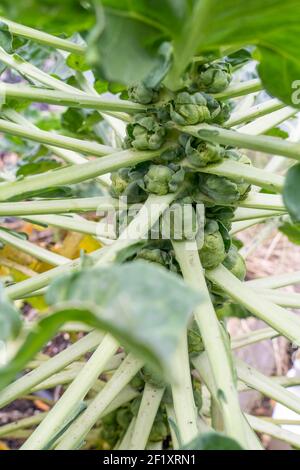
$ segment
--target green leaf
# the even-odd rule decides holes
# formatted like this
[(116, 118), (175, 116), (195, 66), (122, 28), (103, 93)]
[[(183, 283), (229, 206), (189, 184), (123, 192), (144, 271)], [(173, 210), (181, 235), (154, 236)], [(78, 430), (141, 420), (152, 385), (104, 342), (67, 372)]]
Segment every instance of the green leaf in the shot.
[(121, 265), (115, 265), (104, 268), (93, 268), (67, 274), (58, 278), (51, 284), (47, 293), (47, 302), (54, 307), (52, 314), (40, 320), (37, 327), (29, 333), (18, 353), (8, 366), (0, 370), (0, 386), (5, 386), (26, 364), (55, 334), (64, 323), (70, 321), (78, 321), (109, 332), (120, 341), (122, 345), (141, 357), (150, 365), (169, 378), (173, 356), (182, 335), (186, 328), (193, 309), (201, 300), (200, 295), (186, 285), (180, 277), (158, 266), (146, 262), (139, 261)]
[(282, 139), (286, 139), (289, 137), (289, 133), (280, 128), (276, 127), (273, 128), (264, 133), (264, 135), (272, 136), (273, 137), (277, 137)]
[(300, 222), (300, 203), (299, 205), (300, 197), (300, 164), (297, 164), (290, 168), (287, 174), (283, 191), (283, 197), (284, 203), (292, 219), (295, 223)]
[(11, 53), (13, 50), (13, 39), (11, 34), (8, 29), (7, 25), (1, 21), (0, 22), (0, 47), (2, 47), (6, 52)]
[(284, 224), (279, 227), (279, 230), (288, 237), (289, 241), (297, 245), (300, 245), (300, 223), (296, 224), (293, 224), (289, 222), (285, 222)]
[(72, 53), (71, 55), (70, 53), (66, 61), (67, 65), (74, 70), (81, 72), (84, 72), (90, 70), (90, 66), (87, 63), (84, 56), (80, 56)]
[(220, 433), (213, 432), (209, 432), (204, 434), (201, 434), (193, 440), (188, 444), (182, 447), (182, 450), (203, 450), (207, 451), (218, 450), (244, 450), (237, 441), (224, 435)]
[(4, 341), (16, 337), (21, 329), (22, 321), (20, 313), (8, 299), (5, 294), (4, 289), (2, 283), (0, 286), (0, 340)]

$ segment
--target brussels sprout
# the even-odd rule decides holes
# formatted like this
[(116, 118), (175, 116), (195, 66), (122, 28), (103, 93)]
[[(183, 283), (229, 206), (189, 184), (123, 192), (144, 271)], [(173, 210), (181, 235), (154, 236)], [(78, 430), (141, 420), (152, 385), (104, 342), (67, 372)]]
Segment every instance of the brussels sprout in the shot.
[(140, 406), (142, 398), (142, 396), (139, 396), (132, 401), (130, 405), (130, 410), (133, 416), (137, 416)]
[(217, 221), (222, 223), (227, 230), (231, 230), (232, 221), (234, 216), (235, 208), (228, 206), (215, 206), (207, 208), (206, 207), (206, 212), (205, 214), (207, 219), (213, 219)]
[(165, 265), (167, 261), (167, 253), (159, 249), (152, 249), (144, 248), (137, 254), (137, 258), (146, 260), (150, 262), (159, 264), (163, 266), (165, 266)]
[(131, 421), (133, 416), (132, 413), (129, 408), (122, 408), (118, 410), (116, 416), (116, 421), (119, 426), (123, 429), (127, 429)]
[(184, 149), (181, 145), (177, 144), (174, 144), (162, 153), (159, 158), (156, 158), (156, 162), (160, 164), (164, 164), (177, 163), (181, 161), (184, 158), (185, 154)]
[(193, 166), (198, 167), (204, 167), (210, 164), (221, 162), (225, 152), (223, 148), (219, 145), (202, 141), (193, 137), (188, 139), (186, 144), (185, 149), (187, 159)]
[(199, 227), (198, 222), (197, 215), (192, 205), (181, 200), (175, 202), (165, 211), (160, 220), (160, 232), (163, 239), (180, 240), (189, 240), (194, 239), (197, 235), (198, 229)]
[[(245, 155), (235, 150), (231, 149), (226, 151), (225, 156), (227, 158), (238, 162), (242, 164), (248, 165), (252, 165), (252, 164), (251, 160)], [(246, 197), (251, 188), (251, 185), (243, 179), (241, 178), (232, 178), (232, 181), (234, 181), (240, 194), (240, 199), (242, 199)]]
[(128, 148), (131, 146), (138, 150), (157, 150), (164, 144), (166, 136), (166, 130), (157, 120), (154, 114), (150, 115), (144, 114), (137, 114), (135, 118), (134, 122), (127, 125), (126, 132), (127, 132), (127, 136), (125, 140), (125, 144)]
[(184, 170), (176, 165), (163, 166), (165, 165), (151, 165), (148, 171), (144, 177), (144, 187), (147, 192), (152, 193), (159, 195), (165, 195), (171, 192), (175, 192), (184, 179)]
[(111, 448), (114, 447), (118, 440), (120, 436), (120, 430), (114, 424), (112, 425), (108, 425), (101, 429), (100, 434), (100, 438), (107, 442)]
[(213, 202), (217, 204), (227, 205), (231, 205), (237, 202), (240, 197), (240, 193), (237, 184), (233, 181), (225, 177), (214, 175), (207, 174), (207, 175), (202, 174), (198, 176), (200, 180), (199, 185), (199, 191), (206, 196)]
[(194, 320), (191, 327), (191, 328), (188, 329), (188, 348), (189, 354), (198, 354), (204, 350), (204, 348), (201, 335), (197, 324)]
[(141, 390), (144, 386), (145, 383), (140, 374), (139, 372), (138, 374), (136, 374), (134, 378), (130, 381), (130, 386), (137, 390)]
[(159, 374), (150, 367), (146, 365), (141, 369), (141, 375), (144, 381), (148, 383), (157, 388), (162, 388), (166, 386), (165, 382), (161, 376), (160, 374)]
[(219, 231), (218, 223), (214, 221), (208, 221), (205, 227), (204, 239), (204, 243), (202, 248), (200, 249), (199, 253), (202, 265), (206, 269), (213, 269), (223, 262), (226, 256), (225, 248), (222, 236)]
[(235, 245), (231, 245), (230, 249), (228, 252), (226, 257), (223, 262), (224, 266), (231, 271), (232, 274), (242, 281), (245, 279), (246, 273), (246, 265), (244, 260), (240, 254), (239, 254), (237, 249)]
[(158, 101), (159, 95), (159, 91), (148, 87), (144, 84), (140, 83), (129, 87), (128, 92), (129, 99), (135, 102), (143, 104), (147, 104), (154, 103)]
[(196, 89), (205, 91), (209, 93), (218, 93), (224, 91), (228, 87), (230, 83), (232, 78), (231, 67), (229, 63), (223, 62), (217, 62), (219, 63), (207, 64), (199, 66), (193, 71), (192, 75), (193, 85)]
[(168, 434), (168, 428), (166, 424), (163, 420), (159, 419), (161, 420), (155, 420), (149, 437), (149, 441), (156, 442), (162, 441), (167, 438)]
[(215, 123), (220, 125), (224, 123), (230, 118), (231, 112), (231, 106), (228, 102), (220, 103), (220, 108), (218, 114), (216, 114), (212, 120)]
[(111, 174), (111, 183), (110, 193), (112, 196), (117, 198), (121, 196), (129, 184), (130, 183), (130, 179), (129, 174), (130, 168), (122, 168), (117, 171), (112, 173)]
[(207, 106), (207, 102), (203, 94), (196, 92), (198, 93), (191, 94), (187, 92), (179, 92), (176, 97), (173, 106), (171, 106), (170, 113), (171, 119), (178, 124), (183, 125), (194, 125), (202, 122), (209, 121), (211, 118), (209, 110)]

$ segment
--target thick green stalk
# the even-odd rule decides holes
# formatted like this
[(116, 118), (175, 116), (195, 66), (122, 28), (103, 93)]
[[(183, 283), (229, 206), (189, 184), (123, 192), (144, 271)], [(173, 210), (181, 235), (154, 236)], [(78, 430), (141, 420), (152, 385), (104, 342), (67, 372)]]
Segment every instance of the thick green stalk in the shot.
[(222, 128), (217, 126), (206, 124), (200, 124), (196, 126), (186, 126), (178, 127), (181, 131), (194, 136), (210, 142), (233, 146), (235, 147), (259, 151), (269, 154), (279, 155), (300, 161), (300, 144), (289, 142), (279, 138), (259, 135), (250, 135), (236, 131)]
[(271, 99), (261, 103), (253, 106), (245, 110), (233, 112), (229, 120), (225, 124), (226, 127), (233, 127), (243, 123), (248, 122), (280, 109), (284, 108), (285, 106), (283, 103), (276, 99)]
[[(171, 386), (172, 390), (173, 402), (178, 429), (181, 441), (184, 444), (191, 442), (197, 435), (199, 431), (197, 424), (197, 409), (195, 405), (191, 375), (186, 331), (181, 340), (179, 347), (174, 356), (172, 367), (174, 372), (173, 372), (176, 382)], [(175, 250), (177, 250), (175, 243), (174, 245)]]
[(134, 416), (131, 421), (128, 427), (126, 432), (123, 437), (121, 441), (116, 445), (114, 450), (125, 450), (127, 451), (131, 440), (132, 434), (133, 433), (136, 421), (136, 417)]
[(277, 289), (278, 288), (296, 284), (300, 283), (300, 271), (294, 271), (296, 272), (287, 273), (278, 275), (255, 279), (246, 282), (246, 285), (254, 289), (259, 288)]
[(26, 38), (35, 41), (44, 45), (49, 46), (54, 48), (77, 54), (85, 54), (87, 47), (86, 45), (77, 44), (65, 39), (28, 27), (9, 20), (4, 17), (0, 17), (0, 21), (6, 24), (11, 34)]
[(266, 219), (278, 216), (285, 217), (285, 215), (283, 211), (279, 210), (270, 210), (256, 209), (250, 208), (238, 207), (236, 211), (235, 212), (233, 220), (236, 222), (239, 221), (248, 221), (254, 219)]
[(255, 225), (263, 224), (267, 219), (268, 221), (268, 217), (266, 218), (262, 218), (252, 219), (244, 221), (233, 222), (232, 225), (230, 232), (231, 235), (234, 235), (251, 227)]
[[(54, 147), (50, 145), (45, 146), (50, 150), (57, 156), (67, 163), (76, 164), (81, 164), (85, 163), (89, 161), (87, 157), (83, 156), (80, 154), (71, 150)], [(31, 128), (36, 130), (40, 130), (34, 124), (19, 113), (14, 110), (9, 108), (5, 108), (5, 109), (1, 111), (4, 117), (9, 120), (26, 128)], [(103, 177), (100, 176), (96, 178), (103, 186), (107, 187), (107, 183)]]
[(6, 133), (17, 136), (44, 144), (51, 145), (66, 149), (91, 155), (92, 156), (102, 156), (115, 153), (119, 150), (96, 142), (86, 141), (41, 130), (36, 127), (30, 126), (27, 128), (22, 125), (16, 124), (12, 122), (0, 119), (0, 131)]
[(265, 434), (269, 435), (278, 440), (286, 442), (296, 448), (300, 449), (300, 438), (299, 434), (292, 432), (265, 420), (257, 417), (246, 414), (245, 416), (251, 427), (257, 432), (261, 434)]
[(264, 321), (279, 332), (298, 345), (300, 345), (300, 320), (297, 315), (278, 306), (266, 299), (255, 290), (240, 281), (221, 264), (217, 269), (205, 272), (208, 279), (216, 284), (226, 292), (235, 300), (247, 308), (251, 313)]
[(78, 183), (92, 178), (96, 176), (102, 175), (126, 166), (133, 166), (138, 163), (152, 159), (160, 155), (161, 151), (153, 151), (138, 152), (131, 150), (124, 150), (102, 158), (82, 164), (79, 168), (76, 164), (69, 167), (47, 172), (42, 174), (31, 176), (15, 182), (5, 183), (0, 184), (0, 201), (4, 201), (23, 194), (25, 195), (31, 192), (62, 185)]
[(4, 436), (4, 437), (21, 429), (31, 428), (31, 427), (36, 425), (40, 423), (44, 418), (46, 416), (47, 412), (42, 412), (44, 413), (39, 413), (29, 417), (23, 418), (15, 422), (10, 423), (2, 426), (0, 426), (0, 437)]
[(146, 382), (144, 389), (141, 402), (138, 413), (127, 450), (144, 450), (146, 447), (157, 412), (159, 408), (165, 389), (163, 388), (157, 388), (153, 386)]
[(271, 289), (257, 289), (257, 292), (265, 298), (276, 304), (286, 308), (299, 309), (300, 307), (300, 294), (298, 293), (275, 291)]
[(286, 208), (281, 195), (266, 194), (254, 193), (249, 193), (246, 199), (239, 201), (239, 206), (242, 207), (248, 208), (268, 210), (275, 211), (281, 211), (286, 212)]
[(245, 82), (239, 83), (234, 83), (230, 85), (227, 89), (222, 92), (214, 94), (213, 96), (218, 100), (226, 100), (228, 99), (242, 96), (257, 92), (262, 90), (263, 88), (262, 84), (259, 79), (254, 79)]
[(258, 342), (263, 341), (267, 339), (272, 339), (278, 336), (279, 334), (278, 332), (271, 328), (267, 327), (252, 331), (248, 333), (234, 337), (231, 341), (231, 348), (233, 349), (237, 349), (249, 346), (249, 345), (254, 344)]
[[(212, 400), (214, 400), (215, 404), (219, 404), (220, 408), (219, 390), (212, 373), (212, 369), (208, 358), (208, 354), (205, 352), (192, 359), (192, 363), (196, 369), (206, 386), (209, 391)], [(245, 441), (244, 448), (247, 450), (262, 450), (262, 446), (259, 440), (245, 419), (243, 414), (241, 412), (241, 417), (243, 432), (245, 436)], [(236, 438), (238, 441), (240, 440)]]
[(213, 174), (230, 178), (242, 178), (249, 183), (257, 185), (263, 188), (278, 192), (282, 192), (284, 184), (284, 179), (282, 176), (274, 174), (258, 168), (251, 166), (228, 160), (224, 160), (221, 164), (211, 165), (205, 167), (200, 170), (203, 173)]
[(47, 225), (63, 229), (64, 230), (69, 230), (80, 233), (87, 234), (91, 235), (100, 239), (104, 242), (108, 243), (115, 238), (114, 234), (108, 233), (108, 226), (106, 226), (104, 222), (98, 222), (90, 221), (84, 218), (77, 216), (65, 215), (43, 215), (33, 216), (29, 215), (28, 217), (22, 217), (26, 220), (32, 223), (39, 225)]
[[(26, 61), (19, 56), (15, 54), (9, 54), (0, 46), (0, 61), (4, 63), (9, 67), (15, 70), (23, 76), (27, 77), (32, 80), (36, 81), (50, 88), (56, 89), (63, 92), (71, 93), (75, 93), (77, 90), (73, 87), (54, 77), (42, 71), (42, 70)], [(80, 90), (77, 91), (80, 93)]]
[(107, 212), (115, 209), (117, 210), (126, 208), (126, 205), (119, 200), (108, 197), (98, 196), (100, 197), (82, 198), (52, 199), (48, 200), (44, 199), (25, 202), (16, 202), (0, 203), (0, 216), (17, 216), (21, 217), (26, 216), (46, 214), (60, 214), (95, 211)]
[(0, 229), (0, 240), (5, 243), (30, 255), (42, 261), (51, 265), (58, 266), (63, 265), (71, 261), (67, 258), (43, 248), (35, 244), (23, 239), (8, 232)]
[[(23, 296), (42, 288), (46, 287), (55, 277), (67, 272), (77, 269), (81, 263), (81, 258), (76, 259), (71, 261), (67, 264), (53, 268), (45, 272), (5, 288), (5, 292), (11, 300), (15, 300)], [(94, 260), (95, 260), (102, 256), (105, 249), (101, 248), (86, 256)]]
[(87, 434), (101, 416), (104, 411), (112, 401), (132, 379), (141, 368), (143, 366), (143, 362), (130, 354), (127, 357), (111, 378), (106, 385), (94, 399), (88, 407), (72, 424), (64, 434), (58, 445), (56, 446), (55, 450), (62, 450), (77, 449), (84, 439)]
[(300, 414), (300, 401), (298, 396), (291, 392), (272, 380), (271, 378), (266, 376), (241, 360), (236, 359), (236, 364), (238, 377), (241, 381), (245, 383), (251, 388), (255, 390), (259, 391), (264, 395), (269, 397), (285, 406), (290, 409), (296, 413)]
[(4, 83), (2, 82), (0, 86), (0, 94), (2, 98), (11, 98), (21, 100), (27, 100), (35, 102), (51, 104), (59, 106), (75, 107), (93, 109), (101, 111), (112, 111), (134, 113), (145, 110), (145, 106), (125, 100), (105, 100), (97, 95), (91, 95), (83, 93), (81, 91), (70, 93), (42, 88), (28, 86), (19, 84), (15, 85)]
[(98, 346), (104, 335), (105, 334), (95, 331), (80, 339), (75, 343), (54, 357), (49, 359), (43, 363), (37, 368), (33, 370), (6, 387), (6, 388), (0, 391), (0, 409), (20, 396), (25, 394), (30, 391), (36, 386), (59, 371), (63, 369), (76, 360), (91, 350)]
[(265, 116), (261, 117), (238, 129), (239, 132), (242, 132), (248, 135), (258, 135), (263, 134), (285, 121), (294, 116), (300, 111), (290, 107), (285, 107)]
[(173, 244), (175, 250), (176, 256), (182, 271), (184, 279), (193, 287), (201, 292), (202, 298), (202, 303), (195, 311), (195, 318), (199, 327), (213, 373), (215, 383), (219, 391), (219, 401), (226, 431), (231, 436), (246, 446), (246, 437), (244, 431), (244, 425), (242, 413), (240, 408), (232, 364), (216, 314), (210, 298), (203, 271), (200, 261), (197, 247), (195, 242), (177, 242)]
[(111, 336), (107, 334), (89, 360), (68, 388), (60, 399), (51, 410), (47, 416), (21, 448), (24, 450), (37, 450), (45, 448), (50, 440), (61, 430), (66, 421), (76, 409), (78, 405), (84, 398), (87, 393), (104, 369), (106, 363), (114, 354), (118, 348), (118, 344)]

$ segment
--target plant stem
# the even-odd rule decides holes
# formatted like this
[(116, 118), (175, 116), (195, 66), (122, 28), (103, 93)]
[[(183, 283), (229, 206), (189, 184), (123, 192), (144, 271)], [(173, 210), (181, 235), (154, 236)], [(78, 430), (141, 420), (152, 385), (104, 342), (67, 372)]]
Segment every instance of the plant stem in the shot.
[[(218, 395), (218, 389), (212, 373), (212, 369), (209, 361), (208, 354), (205, 352), (192, 359), (193, 364), (209, 391), (211, 396), (211, 399), (218, 403), (220, 408), (220, 401)], [(245, 441), (244, 448), (247, 450), (261, 450), (262, 446), (259, 440), (245, 419), (243, 414), (241, 413), (242, 418), (241, 418), (243, 430), (245, 437)]]
[(4, 201), (23, 194), (25, 195), (35, 191), (67, 184), (73, 184), (90, 179), (96, 176), (102, 175), (126, 166), (133, 166), (138, 163), (152, 159), (160, 155), (161, 151), (154, 151), (138, 152), (130, 150), (124, 150), (102, 158), (82, 164), (80, 168), (76, 165), (24, 178), (24, 179), (14, 182), (0, 184), (0, 201)]
[(77, 54), (83, 54), (86, 52), (87, 46), (74, 43), (68, 40), (60, 38), (26, 26), (17, 23), (9, 20), (3, 17), (0, 17), (0, 21), (6, 24), (11, 34), (23, 37), (54, 48)]
[(42, 412), (44, 413), (39, 413), (35, 415), (18, 420), (18, 421), (7, 424), (0, 427), (0, 437), (5, 436), (16, 431), (21, 429), (30, 428), (38, 424), (43, 420), (47, 413), (48, 412)]
[(273, 276), (263, 277), (265, 278), (254, 279), (246, 282), (246, 285), (254, 289), (259, 288), (263, 288), (274, 289), (300, 283), (300, 271), (294, 271), (296, 272), (282, 274)]
[(20, 396), (25, 394), (30, 391), (36, 386), (54, 374), (63, 369), (89, 351), (98, 346), (104, 335), (104, 334), (97, 331), (94, 331), (79, 340), (65, 350), (61, 352), (54, 357), (49, 359), (43, 363), (37, 368), (33, 370), (6, 387), (6, 388), (0, 391), (0, 409)]
[(296, 115), (300, 111), (290, 107), (285, 107), (265, 116), (259, 118), (238, 129), (239, 132), (242, 132), (248, 135), (256, 135), (263, 134), (290, 118)]
[(27, 77), (32, 80), (36, 81), (46, 86), (63, 92), (72, 93), (76, 92), (80, 93), (80, 91), (64, 82), (44, 72), (37, 67), (27, 62), (21, 57), (16, 54), (9, 54), (0, 46), (0, 61), (4, 63), (9, 67), (15, 70), (23, 76)]
[(241, 207), (257, 209), (263, 209), (268, 210), (281, 211), (286, 212), (286, 208), (281, 195), (266, 194), (256, 193), (250, 193), (246, 199), (239, 201), (239, 206)]
[(236, 301), (246, 307), (249, 311), (288, 338), (296, 344), (300, 346), (300, 320), (295, 314), (280, 307), (274, 304), (260, 295), (253, 289), (249, 287), (244, 283), (240, 281), (221, 264), (217, 269), (205, 272), (208, 279), (216, 284), (226, 292)]
[(269, 218), (259, 218), (255, 219), (252, 219), (244, 221), (233, 222), (230, 232), (231, 235), (234, 235), (255, 225), (263, 224)]
[(157, 412), (159, 408), (165, 389), (163, 388), (157, 388), (153, 386), (146, 382), (143, 393), (141, 402), (135, 424), (129, 444), (127, 450), (144, 450), (146, 447)]
[[(107, 237), (112, 237), (111, 233), (108, 233), (108, 227), (102, 222), (96, 222), (90, 221), (80, 217), (73, 216), (45, 215), (33, 216), (29, 215), (28, 217), (22, 217), (26, 220), (32, 223), (39, 225), (47, 225), (63, 229), (64, 230), (69, 230), (80, 233), (91, 235), (101, 240), (101, 242)], [(105, 241), (111, 241), (110, 238)]]
[(114, 355), (118, 348), (118, 344), (108, 333), (89, 360), (68, 388), (60, 399), (54, 406), (47, 416), (22, 447), (22, 450), (37, 450), (45, 448), (50, 440), (59, 432), (66, 421), (72, 414), (78, 405), (83, 399), (91, 387), (103, 370), (107, 361)]
[(283, 307), (295, 309), (299, 309), (300, 307), (300, 293), (282, 292), (275, 291), (271, 289), (257, 289), (258, 293), (267, 299), (274, 303)]
[[(197, 417), (197, 409), (195, 405), (191, 375), (186, 331), (181, 340), (179, 347), (174, 356), (173, 362), (174, 376), (176, 381), (172, 387), (173, 402), (178, 429), (181, 441), (183, 444), (187, 444), (193, 440), (198, 434)], [(173, 245), (176, 251), (177, 249), (175, 243)]]
[(267, 136), (254, 135), (250, 135), (237, 131), (225, 129), (217, 126), (206, 124), (200, 124), (196, 126), (186, 126), (178, 127), (181, 131), (210, 142), (258, 151), (269, 154), (279, 155), (300, 161), (300, 144), (289, 142), (279, 138)]
[(0, 229), (0, 239), (1, 241), (10, 245), (40, 260), (51, 265), (59, 266), (67, 263), (71, 261), (65, 257), (50, 251), (17, 236), (13, 235), (6, 231)]
[(45, 214), (61, 214), (93, 211), (102, 212), (107, 212), (113, 210), (125, 209), (126, 205), (121, 200), (100, 196), (101, 197), (81, 198), (76, 198), (41, 200), (37, 200), (25, 202), (16, 202), (0, 203), (0, 216), (20, 216), (18, 217)]
[[(71, 150), (54, 147), (50, 145), (45, 146), (53, 152), (53, 153), (64, 161), (68, 163), (75, 164), (82, 164), (88, 162), (88, 158), (83, 156), (78, 153)], [(19, 113), (12, 109), (6, 108), (2, 112), (3, 116), (8, 119), (15, 123), (20, 125), (26, 128), (31, 128), (39, 131), (39, 128), (34, 125), (34, 124)], [(96, 178), (103, 186), (107, 187), (106, 181), (100, 176)]]
[(88, 407), (71, 425), (65, 433), (59, 443), (54, 450), (60, 450), (77, 449), (87, 434), (100, 417), (104, 411), (112, 401), (131, 380), (141, 368), (143, 365), (143, 361), (134, 357), (130, 353), (110, 380), (95, 398)]
[(232, 349), (237, 349), (248, 346), (267, 339), (272, 339), (278, 336), (279, 334), (278, 332), (271, 328), (267, 327), (252, 331), (248, 333), (234, 337), (231, 341), (231, 345)]
[(228, 160), (224, 160), (223, 162), (219, 164), (211, 165), (201, 168), (200, 172), (205, 173), (228, 177), (233, 179), (236, 178), (243, 178), (243, 180), (248, 182), (259, 186), (269, 190), (278, 192), (282, 192), (284, 184), (284, 179), (282, 176), (274, 174), (258, 168), (251, 166)]
[[(283, 211), (279, 210), (278, 211), (274, 210), (269, 210), (257, 209), (238, 207), (236, 211), (235, 212), (233, 220), (236, 222), (245, 221), (251, 221), (252, 219), (256, 220), (262, 219), (266, 219), (278, 216), (284, 217), (285, 215)], [(0, 206), (1, 208), (1, 203)]]
[(236, 358), (236, 364), (238, 376), (241, 381), (245, 383), (251, 388), (261, 392), (264, 395), (269, 397), (285, 406), (290, 409), (296, 413), (300, 414), (300, 400), (296, 395), (275, 382), (270, 378), (261, 373), (249, 365), (242, 361)]
[(41, 130), (36, 127), (30, 126), (27, 128), (22, 125), (16, 124), (12, 122), (0, 119), (0, 131), (16, 136), (24, 138), (44, 144), (47, 144), (74, 151), (77, 151), (95, 156), (102, 156), (116, 153), (119, 149), (100, 144), (96, 142), (87, 141), (57, 134), (50, 132)]
[(252, 106), (252, 107), (242, 111), (233, 112), (229, 120), (225, 124), (226, 127), (233, 127), (238, 125), (242, 123), (252, 121), (252, 120), (265, 115), (273, 112), (286, 106), (283, 103), (276, 99), (271, 99), (262, 103)]
[(238, 97), (250, 94), (250, 93), (254, 93), (263, 89), (262, 83), (261, 83), (259, 79), (254, 79), (244, 82), (235, 84), (231, 84), (227, 89), (222, 92), (214, 94), (213, 95), (215, 99), (220, 100), (226, 100), (230, 98)]
[(256, 432), (269, 435), (276, 439), (286, 442), (299, 449), (300, 447), (300, 436), (297, 434), (285, 429), (283, 429), (279, 426), (277, 426), (273, 423), (272, 423), (260, 418), (246, 414), (245, 416), (250, 425)]
[(25, 85), (15, 84), (9, 84), (1, 82), (0, 89), (0, 95), (4, 98), (11, 98), (21, 100), (27, 100), (35, 102), (51, 104), (59, 106), (75, 107), (99, 110), (100, 111), (112, 111), (132, 113), (137, 113), (146, 109), (143, 105), (125, 100), (103, 100), (100, 96), (83, 93), (79, 90), (73, 93), (53, 90), (49, 90), (44, 88), (32, 87)]
[(244, 426), (243, 417), (240, 408), (236, 386), (229, 352), (224, 342), (224, 338), (213, 306), (210, 297), (200, 261), (197, 247), (195, 242), (177, 242), (173, 244), (175, 251), (176, 257), (182, 270), (183, 276), (187, 283), (201, 292), (202, 298), (202, 302), (195, 312), (195, 318), (199, 327), (212, 370), (215, 382), (218, 390), (218, 399), (222, 413), (226, 432), (232, 437), (236, 439), (244, 445), (246, 445), (246, 437), (244, 433)]
[(121, 441), (116, 447), (115, 449), (119, 451), (121, 450), (125, 450), (127, 451), (131, 440), (132, 434), (133, 433), (136, 421), (137, 418), (134, 416), (131, 421), (128, 427), (126, 432)]

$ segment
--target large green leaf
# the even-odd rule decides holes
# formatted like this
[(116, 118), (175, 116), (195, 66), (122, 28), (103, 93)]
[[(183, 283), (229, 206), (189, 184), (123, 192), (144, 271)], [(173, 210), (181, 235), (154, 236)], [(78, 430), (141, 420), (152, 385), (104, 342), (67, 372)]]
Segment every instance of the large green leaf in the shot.
[(203, 450), (207, 451), (220, 450), (227, 450), (225, 451), (234, 450), (240, 450), (238, 451), (244, 450), (237, 441), (224, 435), (220, 433), (213, 432), (209, 432), (204, 434), (201, 434), (192, 441), (183, 447), (183, 450)]
[(285, 205), (294, 223), (300, 222), (300, 203), (299, 205), (300, 197), (300, 187), (299, 183), (300, 179), (300, 164), (297, 164), (292, 167), (289, 170), (286, 177), (285, 182), (283, 193), (283, 197)]
[(53, 306), (52, 314), (40, 320), (37, 328), (30, 332), (21, 348), (12, 362), (5, 368), (0, 371), (0, 382), (3, 387), (43, 346), (66, 321), (80, 321), (93, 327), (108, 331), (119, 340), (122, 345), (141, 357), (148, 363), (171, 379), (170, 374), (172, 359), (181, 337), (186, 328), (193, 309), (201, 300), (200, 295), (186, 285), (180, 277), (159, 266), (141, 261), (120, 265), (115, 265), (104, 268), (92, 268), (64, 275), (56, 279), (50, 286), (47, 295), (47, 302)]

